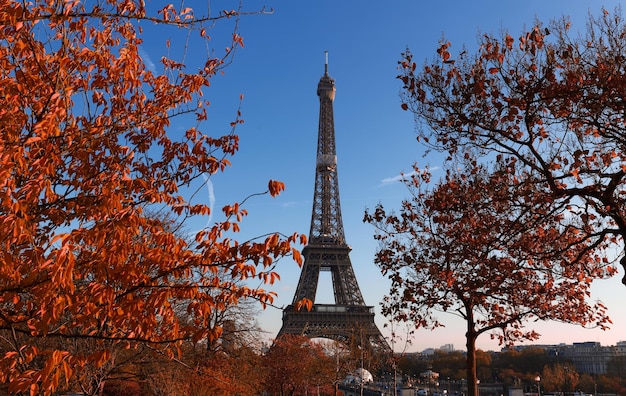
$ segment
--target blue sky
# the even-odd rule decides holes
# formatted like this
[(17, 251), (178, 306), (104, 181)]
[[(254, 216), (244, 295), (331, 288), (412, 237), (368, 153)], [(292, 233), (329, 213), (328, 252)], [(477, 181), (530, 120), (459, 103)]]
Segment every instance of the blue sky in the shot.
[[(319, 104), (315, 88), (324, 71), (324, 51), (329, 51), (329, 74), (335, 79), (337, 91), (334, 108), (340, 194), (346, 238), (353, 249), (350, 257), (366, 303), (376, 307), (378, 326), (386, 333), (379, 305), (389, 285), (372, 262), (375, 250), (372, 227), (362, 222), (364, 210), (381, 202), (388, 208), (396, 207), (407, 194), (405, 187), (394, 179), (402, 172), (408, 172), (414, 162), (434, 166), (441, 164), (441, 158), (431, 154), (425, 157), (423, 147), (416, 141), (413, 117), (400, 109), (397, 63), (401, 54), (408, 46), (417, 61), (433, 57), (439, 41), (444, 37), (452, 43), (453, 54), (464, 45), (471, 51), (476, 48), (476, 38), (483, 33), (499, 33), (505, 30), (516, 36), (538, 18), (544, 22), (569, 15), (575, 29), (583, 30), (588, 13), (598, 14), (602, 6), (612, 11), (619, 1), (546, 0), (538, 1), (446, 0), (427, 2), (415, 0), (372, 1), (322, 0), (268, 0), (264, 2), (244, 1), (244, 10), (274, 9), (271, 15), (248, 15), (240, 20), (238, 30), (245, 44), (223, 75), (214, 78), (206, 94), (210, 100), (208, 131), (216, 135), (227, 131), (227, 123), (234, 118), (241, 93), (244, 124), (236, 128), (240, 138), (240, 150), (232, 160), (232, 167), (211, 179), (212, 192), (204, 195), (214, 197), (216, 209), (265, 189), (269, 179), (282, 180), (287, 190), (276, 198), (256, 197), (245, 205), (251, 214), (243, 221), (240, 240), (275, 231), (290, 234), (297, 231), (308, 235), (313, 195)], [(597, 341), (607, 346), (626, 339), (626, 324), (621, 303), (626, 300), (626, 287), (620, 285), (620, 276), (596, 284), (593, 296), (608, 304), (614, 323), (611, 331), (586, 330), (570, 325), (539, 323), (532, 324), (544, 336), (537, 342), (546, 344)], [(442, 315), (446, 328), (433, 331), (419, 330), (413, 338), (412, 351), (451, 343), (461, 350), (464, 345), (464, 322)], [(292, 261), (283, 260), (278, 267), (282, 280), (275, 288), (279, 295), (276, 305), (286, 307), (292, 300), (301, 270)], [(282, 311), (269, 307), (259, 318), (271, 339), (280, 328)], [(219, 54), (233, 25), (219, 22), (209, 33), (213, 38)], [(146, 38), (146, 58), (158, 59), (157, 47), (165, 37)], [(319, 283), (329, 291), (318, 296), (318, 303), (331, 303), (331, 279), (323, 274)], [(213, 10), (236, 8), (237, 2), (220, 1), (210, 3)], [(498, 349), (497, 343), (485, 336), (477, 342), (481, 349)]]

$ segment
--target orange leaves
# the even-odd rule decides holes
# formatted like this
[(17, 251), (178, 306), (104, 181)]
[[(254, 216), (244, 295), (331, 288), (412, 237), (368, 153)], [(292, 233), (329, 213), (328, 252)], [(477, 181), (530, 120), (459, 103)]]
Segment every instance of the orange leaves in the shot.
[(303, 262), (303, 258), (299, 250), (294, 248), (292, 250), (292, 256), (294, 260), (298, 265), (298, 266), (302, 266)]
[(173, 5), (174, 4), (169, 4), (157, 11), (160, 15), (161, 14), (163, 21), (167, 22), (172, 20), (177, 17), (177, 13)]
[(571, 171), (572, 176), (575, 178), (578, 183), (582, 183), (583, 181), (579, 174), (579, 169), (577, 168), (573, 168)]
[(450, 59), (451, 55), (448, 49), (450, 47), (450, 43), (446, 41), (446, 43), (441, 44), (437, 51), (443, 62), (443, 63), (448, 64), (453, 64), (454, 62), (455, 61)]
[(262, 283), (273, 285), (275, 282), (280, 280), (280, 276), (278, 273), (274, 272), (268, 272), (270, 273), (263, 272), (265, 273), (259, 274), (259, 278), (264, 282)]
[(513, 37), (507, 34), (505, 38), (505, 46), (508, 50), (512, 50), (514, 41)]
[(549, 169), (552, 170), (558, 170), (562, 168), (562, 165), (560, 163), (556, 162), (551, 162), (549, 165)]
[(52, 395), (59, 385), (63, 378), (66, 385), (74, 374), (74, 370), (70, 362), (70, 354), (66, 352), (57, 350), (47, 351), (28, 350), (24, 349), (19, 355), (15, 354), (6, 354), (3, 359), (24, 358), (20, 364), (26, 363), (38, 353), (44, 360), (43, 368), (39, 371), (31, 370), (23, 373), (13, 381), (9, 383), (9, 393), (14, 394), (25, 392), (29, 392), (33, 394)]
[(228, 217), (234, 216), (239, 223), (248, 213), (246, 209), (241, 209), (239, 204), (237, 203), (232, 204), (234, 205), (227, 205), (222, 208), (222, 210), (227, 218)]
[(73, 288), (73, 280), (74, 282), (73, 274), (75, 262), (74, 252), (71, 245), (66, 243), (62, 245), (62, 247), (56, 251), (56, 256), (54, 266), (57, 270), (52, 274), (51, 281), (57, 285), (62, 289), (69, 288), (70, 292)]
[(270, 193), (270, 195), (274, 197), (275, 196), (279, 195), (281, 191), (283, 191), (285, 187), (284, 183), (278, 181), (272, 180), (271, 179), (268, 183), (268, 189)]
[(450, 43), (448, 42), (440, 45), (440, 46), (437, 50), (437, 52), (445, 62), (447, 60), (450, 58), (450, 55), (447, 49), (450, 45)]
[(239, 45), (242, 49), (244, 47), (243, 38), (239, 35), (235, 33), (233, 35), (233, 43), (235, 43)]
[[(272, 265), (288, 255), (301, 264), (302, 257), (294, 245), (307, 239), (301, 235), (263, 234), (263, 240), (239, 242), (224, 235), (238, 231), (247, 212), (239, 202), (223, 207), (225, 219), (197, 233), (195, 243), (187, 239), (182, 221), (211, 215), (211, 207), (186, 192), (202, 187), (201, 176), (225, 170), (238, 149), (239, 139), (232, 130), (221, 137), (203, 134), (205, 96), (209, 81), (224, 64), (224, 59), (208, 56), (198, 64), (172, 57), (163, 59), (163, 67), (151, 64), (149, 54), (140, 54), (141, 30), (135, 21), (147, 18), (154, 23), (142, 24), (147, 33), (159, 35), (159, 20), (182, 27), (206, 28), (197, 24), (193, 10), (164, 6), (157, 15), (149, 15), (139, 2), (121, 0), (90, 5), (79, 1), (22, 3), (10, 1), (0, 11), (4, 27), (0, 32), (0, 70), (4, 89), (0, 109), (0, 121), (5, 127), (0, 135), (0, 275), (4, 292), (0, 292), (0, 329), (15, 329), (22, 335), (12, 350), (0, 357), (0, 379), (15, 391), (50, 394), (63, 382), (89, 376), (85, 369), (116, 363), (109, 351), (135, 347), (143, 342), (174, 348), (180, 340), (220, 334), (208, 318), (226, 312), (248, 297), (267, 305), (276, 294), (238, 283), (253, 277), (271, 285), (281, 279)], [(181, 134), (179, 130), (187, 114), (197, 115), (199, 124)], [(282, 182), (269, 180), (268, 193), (276, 197), (285, 187)], [(235, 33), (222, 38), (227, 43), (243, 47), (243, 39)], [(78, 349), (82, 341), (91, 342), (92, 355)], [(171, 47), (188, 38), (184, 33), (173, 36)], [(33, 32), (33, 20), (44, 26)], [(235, 125), (242, 122), (238, 110)]]
[(530, 52), (533, 56), (537, 54), (537, 51), (543, 48), (545, 36), (548, 34), (548, 30), (541, 31), (539, 26), (534, 26), (532, 30), (524, 35), (520, 36), (519, 41), (520, 42), (519, 47), (522, 51)]
[(305, 298), (302, 299), (296, 302), (295, 306), (295, 310), (298, 311), (302, 309), (305, 309), (310, 312), (313, 307), (313, 301), (309, 299)]

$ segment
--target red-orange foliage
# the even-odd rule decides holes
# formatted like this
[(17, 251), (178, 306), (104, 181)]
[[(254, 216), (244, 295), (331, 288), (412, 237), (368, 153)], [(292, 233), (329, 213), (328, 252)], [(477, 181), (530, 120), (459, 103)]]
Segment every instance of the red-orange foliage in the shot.
[[(415, 168), (415, 173), (406, 181), (412, 196), (403, 202), (398, 213), (387, 213), (381, 204), (371, 213), (366, 213), (365, 220), (377, 227), (375, 238), (381, 242), (374, 261), (391, 281), (390, 293), (383, 302), (383, 312), (397, 319), (413, 323), (418, 327), (434, 328), (441, 325), (434, 312), (451, 312), (463, 318), (466, 324), (468, 382), (476, 383), (475, 343), (478, 336), (487, 333), (507, 344), (524, 339), (534, 340), (540, 336), (534, 331), (524, 329), (528, 320), (554, 320), (588, 326), (606, 327), (610, 321), (606, 314), (606, 309), (599, 301), (591, 305), (587, 300), (592, 280), (612, 275), (614, 269), (601, 256), (594, 239), (588, 238), (587, 224), (565, 218), (548, 193), (539, 189), (536, 180), (524, 174), (509, 173), (511, 164), (497, 164), (492, 174), (482, 168), (473, 168), (470, 162), (467, 173), (448, 173), (446, 179), (430, 188), (430, 174)], [(469, 387), (469, 395), (475, 395), (476, 389)]]
[(325, 388), (332, 384), (335, 379), (336, 362), (330, 356), (326, 355), (321, 345), (303, 336), (284, 335), (275, 340), (271, 348), (263, 357), (263, 364), (266, 372), (265, 389), (279, 395), (287, 395), (302, 394), (319, 386)]
[[(86, 354), (73, 353), (70, 349), (40, 347), (36, 339), (93, 338), (131, 347), (137, 342), (158, 343), (165, 349), (183, 339), (201, 340), (220, 336), (220, 328), (211, 328), (208, 313), (250, 297), (267, 304), (275, 294), (237, 282), (252, 277), (269, 283), (279, 278), (270, 265), (277, 259), (295, 252), (291, 245), (302, 237), (271, 235), (264, 240), (240, 243), (225, 236), (225, 231), (237, 231), (246, 211), (236, 203), (224, 208), (225, 219), (197, 233), (192, 241), (178, 235), (173, 225), (161, 219), (174, 217), (177, 223), (194, 216), (210, 215), (210, 206), (189, 201), (179, 192), (195, 181), (225, 169), (238, 147), (238, 137), (231, 131), (215, 138), (202, 131), (207, 105), (202, 92), (242, 39), (234, 34), (223, 58), (207, 56), (201, 65), (189, 65), (164, 57), (158, 68), (146, 68), (138, 49), (142, 42), (139, 22), (185, 29), (205, 46), (209, 39), (205, 29), (218, 19), (238, 16), (233, 10), (202, 19), (190, 9), (180, 9), (170, 5), (153, 13), (139, 0), (110, 0), (94, 2), (65, 1), (61, 2), (0, 0), (0, 331), (4, 331), (0, 340), (0, 382), (7, 384), (9, 393), (51, 394), (60, 382), (81, 374), (82, 365), (101, 365), (111, 357), (105, 346)], [(269, 181), (269, 192), (275, 196), (285, 187), (279, 182)], [(185, 132), (169, 131), (176, 119)], [(240, 122), (239, 114), (229, 129)], [(226, 280), (218, 274), (230, 274)]]
[[(473, 55), (461, 53), (455, 63), (450, 62), (450, 43), (440, 46), (435, 61), (418, 68), (410, 52), (404, 53), (400, 63), (400, 78), (403, 82), (403, 108), (414, 113), (420, 125), (420, 140), (435, 148), (448, 151), (451, 156), (467, 156), (478, 158), (484, 155), (499, 155), (515, 157), (518, 161), (516, 166), (523, 168), (550, 190), (556, 202), (569, 202), (568, 215), (577, 217), (593, 226), (599, 237), (607, 239), (623, 250), (623, 240), (626, 235), (626, 166), (624, 100), (626, 93), (626, 47), (624, 43), (626, 24), (618, 9), (613, 14), (604, 9), (601, 16), (589, 18), (586, 33), (572, 32), (570, 21), (565, 18), (546, 27), (539, 23), (515, 39), (510, 33), (499, 37), (485, 35), (481, 38), (479, 51)], [(626, 269), (626, 256), (621, 252), (621, 263)]]

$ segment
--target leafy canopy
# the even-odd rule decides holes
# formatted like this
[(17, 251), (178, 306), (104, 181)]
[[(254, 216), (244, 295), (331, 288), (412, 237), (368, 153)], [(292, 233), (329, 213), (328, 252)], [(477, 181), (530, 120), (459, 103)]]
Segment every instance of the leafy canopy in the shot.
[(610, 322), (601, 303), (588, 304), (589, 288), (593, 280), (611, 275), (615, 270), (606, 259), (591, 247), (593, 241), (586, 238), (585, 224), (570, 221), (556, 210), (548, 192), (537, 190), (537, 181), (524, 175), (511, 175), (505, 165), (490, 173), (485, 167), (478, 167), (467, 173), (448, 172), (445, 178), (433, 186), (429, 171), (415, 167), (413, 174), (404, 180), (412, 197), (403, 201), (398, 212), (387, 212), (381, 204), (372, 212), (366, 213), (365, 220), (376, 227), (375, 239), (380, 242), (374, 261), (391, 281), (391, 289), (383, 304), (385, 313), (401, 320), (410, 321), (418, 327), (432, 328), (444, 325), (436, 318), (436, 312), (448, 312), (461, 316), (467, 323), (468, 338), (488, 333), (507, 344), (524, 339), (537, 339), (538, 333), (522, 330), (526, 321), (536, 319), (549, 319), (604, 327)]
[[(207, 31), (217, 20), (238, 19), (241, 11), (225, 11), (204, 17), (188, 8), (169, 5), (157, 10), (141, 1), (127, 0), (21, 2), (4, 0), (0, 2), (0, 301), (0, 382), (8, 384), (8, 392), (52, 393), (59, 383), (80, 374), (85, 364), (103, 365), (111, 356), (105, 344), (133, 346), (140, 342), (163, 346), (164, 353), (181, 341), (219, 338), (222, 328), (210, 326), (210, 313), (248, 298), (267, 304), (275, 295), (261, 288), (248, 286), (240, 281), (254, 277), (270, 284), (280, 278), (273, 268), (276, 260), (291, 253), (298, 262), (301, 256), (291, 245), (305, 237), (271, 234), (262, 240), (239, 242), (231, 237), (247, 212), (238, 202), (223, 207), (223, 219), (197, 232), (190, 240), (175, 231), (190, 218), (212, 214), (209, 205), (186, 198), (182, 191), (225, 169), (239, 145), (233, 127), (242, 122), (238, 113), (222, 135), (213, 136), (204, 131), (208, 102), (203, 98), (211, 78), (229, 62), (235, 48), (244, 43), (234, 30), (223, 56), (215, 58)], [(147, 66), (141, 56), (142, 26), (149, 26), (151, 35), (166, 30), (197, 48), (207, 48), (207, 54), (199, 64), (185, 64), (184, 52), (175, 52), (181, 59), (164, 56), (157, 67)], [(69, 349), (70, 340), (81, 338), (101, 340), (101, 348), (79, 354)], [(36, 340), (47, 337), (67, 340), (68, 348), (47, 348)], [(273, 197), (285, 187), (278, 181), (269, 181), (268, 190)]]
[(445, 151), (452, 157), (493, 158), (498, 155), (517, 159), (516, 166), (528, 172), (549, 190), (555, 202), (570, 204), (564, 208), (564, 214), (578, 217), (593, 228), (596, 239), (609, 241), (620, 249), (621, 264), (626, 268), (623, 239), (626, 234), (626, 159), (624, 127), (624, 92), (626, 85), (626, 25), (619, 9), (612, 13), (604, 9), (599, 17), (590, 16), (584, 33), (574, 32), (567, 17), (553, 22), (547, 26), (539, 23), (517, 37), (505, 32), (502, 36), (484, 35), (480, 40), (480, 49), (474, 54), (463, 52), (454, 57), (450, 42), (442, 42), (433, 61), (419, 68), (408, 50), (400, 62), (403, 101), (402, 108), (414, 113), (420, 129), (419, 139), (432, 148)]
[(552, 200), (550, 193), (540, 188), (541, 184), (528, 174), (514, 172), (515, 162), (497, 162), (491, 171), (468, 160), (463, 171), (448, 172), (445, 179), (432, 186), (430, 173), (414, 167), (414, 174), (404, 180), (412, 197), (403, 201), (398, 212), (387, 212), (380, 203), (372, 213), (366, 212), (365, 220), (376, 227), (375, 239), (380, 242), (374, 261), (391, 281), (391, 288), (383, 303), (383, 313), (396, 320), (414, 323), (416, 327), (435, 328), (443, 325), (436, 316), (436, 312), (445, 312), (460, 316), (466, 323), (467, 375), (469, 396), (477, 395), (476, 339), (486, 333), (508, 345), (520, 340), (535, 340), (540, 336), (533, 329), (525, 329), (529, 320), (552, 320), (605, 328), (610, 322), (603, 303), (588, 303), (592, 280), (610, 276), (615, 270), (600, 254), (602, 250), (594, 238), (588, 238), (588, 224), (569, 220), (562, 215), (562, 208)]

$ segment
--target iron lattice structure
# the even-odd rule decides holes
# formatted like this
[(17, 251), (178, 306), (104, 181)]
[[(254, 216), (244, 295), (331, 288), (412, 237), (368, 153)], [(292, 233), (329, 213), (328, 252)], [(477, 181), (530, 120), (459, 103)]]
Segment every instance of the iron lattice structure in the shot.
[[(318, 83), (317, 94), (320, 99), (320, 107), (314, 196), (311, 223), (308, 244), (303, 250), (304, 263), (292, 304), (286, 307), (283, 312), (283, 324), (278, 336), (285, 334), (296, 334), (314, 338), (320, 337), (332, 339), (347, 343), (361, 344), (367, 342), (369, 347), (391, 349), (374, 322), (374, 311), (372, 306), (366, 306), (356, 279), (349, 255), (351, 249), (346, 242), (341, 214), (338, 181), (333, 110), (333, 103), (336, 90), (334, 80), (328, 75), (328, 61), (326, 61), (324, 74)], [(333, 288), (335, 304), (314, 304), (311, 311), (294, 309), (297, 302), (306, 299), (315, 302), (320, 271), (330, 271)]]

